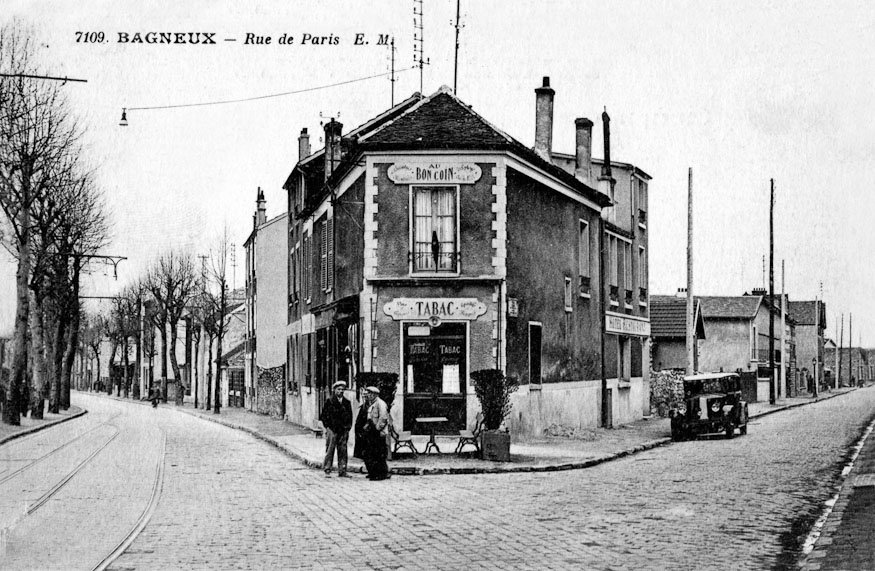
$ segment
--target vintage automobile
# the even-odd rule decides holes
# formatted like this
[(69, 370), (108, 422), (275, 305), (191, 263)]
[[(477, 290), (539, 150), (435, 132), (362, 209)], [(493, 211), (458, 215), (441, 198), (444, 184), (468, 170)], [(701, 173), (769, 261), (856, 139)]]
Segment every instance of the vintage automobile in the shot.
[(741, 399), (741, 380), (736, 373), (711, 373), (688, 376), (683, 380), (684, 401), (682, 407), (675, 408), (670, 411), (672, 440), (685, 440), (703, 434), (723, 433), (728, 438), (732, 438), (736, 429), (743, 435), (747, 433), (748, 415), (748, 403)]

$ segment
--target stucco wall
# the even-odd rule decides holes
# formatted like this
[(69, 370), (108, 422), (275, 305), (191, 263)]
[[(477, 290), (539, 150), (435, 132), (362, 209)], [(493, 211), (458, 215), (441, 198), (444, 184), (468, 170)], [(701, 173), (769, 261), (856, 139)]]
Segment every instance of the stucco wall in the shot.
[(288, 254), (287, 229), (287, 216), (283, 215), (260, 227), (257, 232), (258, 238), (256, 243), (258, 260), (256, 268), (256, 314), (257, 318), (256, 337), (257, 366), (264, 368), (270, 368), (282, 365), (286, 362), (286, 337), (285, 332), (287, 317), (285, 309), (287, 305), (288, 277), (287, 258)]
[(707, 338), (701, 341), (699, 348), (699, 369), (703, 372), (716, 372), (722, 370), (726, 372), (733, 372), (739, 369), (750, 370), (750, 321), (741, 319), (733, 320), (706, 319)]

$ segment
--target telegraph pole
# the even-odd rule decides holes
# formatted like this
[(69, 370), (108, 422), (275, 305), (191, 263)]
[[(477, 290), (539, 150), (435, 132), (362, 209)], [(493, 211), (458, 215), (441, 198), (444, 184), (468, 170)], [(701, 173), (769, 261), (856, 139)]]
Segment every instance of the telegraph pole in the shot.
[(691, 375), (695, 374), (695, 355), (696, 351), (695, 340), (695, 323), (693, 289), (693, 175), (691, 166), (688, 171), (688, 224), (687, 247), (687, 286), (686, 309), (686, 341), (687, 359), (686, 374)]
[(853, 348), (852, 325), (852, 313), (849, 313), (849, 343), (848, 350), (849, 348), (848, 365), (848, 380), (849, 386), (853, 386)]
[(770, 300), (769, 317), (769, 340), (768, 344), (769, 352), (769, 367), (770, 383), (769, 400), (770, 404), (775, 404), (776, 397), (775, 384), (774, 324), (774, 309), (775, 305), (774, 294), (774, 188), (774, 179), (770, 179), (770, 186), (769, 234), (769, 296)]
[(457, 10), (456, 11), (455, 36), (455, 47), (454, 70), (454, 83), (453, 90), (454, 94), (458, 95), (457, 90), (458, 64), (459, 42), (460, 18), (460, 0), (457, 0), (456, 5)]
[(835, 387), (837, 390), (841, 384), (840, 380), (841, 374), (842, 357), (843, 335), (843, 326), (844, 316), (842, 312), (841, 317), (841, 324), (839, 332), (839, 343), (837, 352), (836, 363), (836, 367), (837, 371)]
[(785, 274), (785, 260), (782, 259), (781, 294), (781, 333), (780, 338), (781, 352), (780, 375), (780, 382), (778, 386), (778, 395), (780, 399), (782, 386), (784, 389), (784, 396), (789, 397), (789, 387), (787, 383), (786, 354), (786, 323), (785, 319), (786, 313)]
[(823, 342), (820, 333), (820, 302), (819, 298), (815, 298), (815, 336), (816, 344), (814, 369), (813, 398), (818, 398), (818, 389), (820, 365), (820, 354), (823, 346)]

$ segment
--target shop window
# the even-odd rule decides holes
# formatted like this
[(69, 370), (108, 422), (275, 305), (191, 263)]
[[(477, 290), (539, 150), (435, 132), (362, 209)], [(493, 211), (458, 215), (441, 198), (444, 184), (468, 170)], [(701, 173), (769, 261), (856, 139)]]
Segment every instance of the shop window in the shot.
[(412, 267), (414, 272), (458, 272), (457, 226), (457, 187), (412, 187), (413, 226), (412, 235), (413, 248), (412, 253)]

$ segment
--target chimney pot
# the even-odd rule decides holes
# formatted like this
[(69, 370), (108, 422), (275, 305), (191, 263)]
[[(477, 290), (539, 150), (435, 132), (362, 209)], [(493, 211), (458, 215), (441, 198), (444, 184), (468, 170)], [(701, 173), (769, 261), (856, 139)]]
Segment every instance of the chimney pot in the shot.
[(591, 185), (592, 133), (593, 122), (587, 118), (577, 118), (575, 121), (576, 143), (575, 164), (575, 176), (580, 180)]
[(306, 127), (302, 128), (302, 129), (298, 139), (299, 147), (299, 161), (300, 161), (306, 158), (310, 155), (311, 151), (309, 136), (308, 131)]
[(540, 157), (548, 162), (552, 162), (552, 139), (553, 117), (553, 105), (555, 92), (550, 86), (550, 81), (548, 76), (544, 76), (542, 86), (535, 89), (536, 95), (536, 126), (534, 150)]
[(327, 181), (340, 162), (341, 158), (341, 135), (343, 125), (339, 122), (332, 118), (324, 127), (325, 135), (325, 180)]
[(257, 210), (256, 214), (255, 219), (256, 226), (260, 226), (266, 222), (266, 202), (263, 191), (260, 187), (258, 187), (257, 198)]

